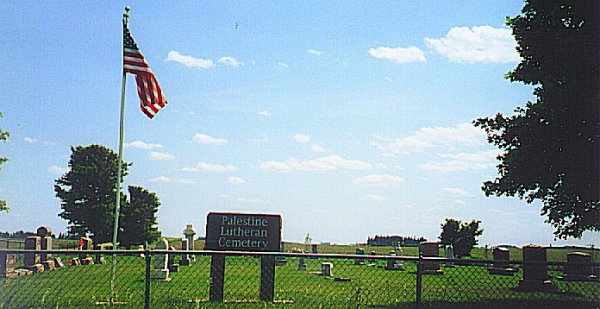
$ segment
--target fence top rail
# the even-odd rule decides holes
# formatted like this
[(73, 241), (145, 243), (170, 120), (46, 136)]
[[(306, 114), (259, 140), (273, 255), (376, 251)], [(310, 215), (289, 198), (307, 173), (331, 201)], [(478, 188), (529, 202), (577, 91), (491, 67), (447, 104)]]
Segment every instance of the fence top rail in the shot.
[[(89, 250), (67, 249), (45, 250), (19, 249), (0, 249), (0, 254), (9, 254), (42, 253), (71, 255), (78, 254), (88, 254), (93, 255), (97, 254), (110, 255), (135, 255), (148, 254), (152, 255), (161, 254), (171, 254), (180, 255), (184, 254), (195, 255), (205, 255), (209, 256), (214, 255), (237, 256), (252, 256), (256, 257), (263, 256), (299, 258), (359, 259), (382, 260), (397, 260), (419, 262), (427, 262), (452, 263), (469, 265), (476, 264), (492, 264), (500, 262), (511, 264), (543, 264), (551, 266), (563, 266), (569, 262), (562, 261), (538, 261), (504, 260), (462, 259), (452, 259), (441, 257), (394, 256), (384, 255), (366, 255), (344, 254), (324, 254), (302, 253), (272, 252), (232, 251), (192, 250), (109, 250)], [(591, 267), (600, 267), (600, 262), (592, 262)], [(571, 263), (574, 265), (580, 265), (580, 263)]]

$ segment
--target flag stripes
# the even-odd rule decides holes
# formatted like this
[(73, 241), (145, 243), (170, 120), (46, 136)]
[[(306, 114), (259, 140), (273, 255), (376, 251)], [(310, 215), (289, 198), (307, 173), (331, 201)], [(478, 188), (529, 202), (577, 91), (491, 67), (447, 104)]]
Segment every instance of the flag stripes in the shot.
[(124, 21), (123, 26), (123, 62), (123, 68), (124, 72), (134, 74), (136, 78), (137, 89), (140, 100), (140, 105), (142, 112), (151, 118), (163, 107), (167, 104), (166, 100), (158, 83), (158, 82), (130, 33)]

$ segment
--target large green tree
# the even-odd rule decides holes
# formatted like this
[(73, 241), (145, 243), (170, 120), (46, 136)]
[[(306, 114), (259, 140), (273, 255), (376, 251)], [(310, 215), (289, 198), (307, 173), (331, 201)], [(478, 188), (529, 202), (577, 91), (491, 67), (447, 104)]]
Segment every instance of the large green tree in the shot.
[[(61, 199), (62, 212), (58, 216), (69, 221), (69, 234), (83, 236), (88, 233), (92, 233), (96, 242), (107, 242), (112, 240), (114, 220), (115, 200), (117, 184), (118, 157), (112, 150), (100, 145), (71, 147), (72, 154), (69, 163), (69, 171), (55, 181), (55, 188), (56, 196)], [(126, 175), (129, 164), (122, 163), (122, 176)], [(121, 194), (121, 204), (125, 203), (125, 196)]]
[(483, 229), (478, 228), (481, 222), (482, 221), (474, 220), (468, 223), (463, 223), (459, 220), (448, 218), (441, 225), (442, 231), (439, 237), (441, 244), (445, 246), (453, 245), (454, 253), (457, 258), (460, 258), (464, 256), (469, 256), (472, 249), (478, 242), (476, 238), (483, 234)]
[[(0, 141), (5, 142), (10, 137), (10, 133), (1, 129), (0, 130)], [(6, 201), (4, 200), (0, 200), (0, 212), (4, 211), (7, 212), (10, 210), (8, 206), (6, 205)], [(0, 156), (0, 165), (8, 161), (8, 158)], [(0, 111), (0, 119), (3, 115)]]
[(121, 246), (129, 247), (146, 242), (152, 242), (158, 240), (161, 234), (158, 229), (156, 214), (161, 204), (156, 194), (138, 186), (128, 186), (129, 196), (129, 201), (122, 206), (120, 222), (121, 230), (118, 235)]
[(536, 100), (516, 109), (513, 116), (498, 114), (494, 117), (479, 119), (473, 122), (488, 133), (488, 141), (504, 152), (499, 157), (498, 176), (495, 180), (484, 182), (483, 189), (486, 195), (507, 196), (516, 196), (530, 203), (536, 200), (542, 201), (541, 214), (547, 217), (546, 222), (553, 226), (555, 237), (566, 238), (570, 236), (579, 238), (587, 230), (600, 231), (600, 53), (600, 0), (551, 1), (547, 0), (527, 0), (521, 14), (508, 20), (507, 25), (512, 28), (522, 60), (515, 69), (507, 74), (507, 79), (533, 86)]

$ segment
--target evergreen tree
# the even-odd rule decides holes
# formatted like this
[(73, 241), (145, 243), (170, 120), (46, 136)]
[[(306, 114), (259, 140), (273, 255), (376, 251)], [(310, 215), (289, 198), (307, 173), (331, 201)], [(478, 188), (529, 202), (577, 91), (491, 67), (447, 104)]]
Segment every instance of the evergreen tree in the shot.
[(149, 191), (141, 187), (133, 186), (128, 186), (129, 196), (129, 201), (125, 203), (121, 209), (120, 225), (122, 229), (118, 235), (121, 246), (128, 247), (135, 245), (144, 244), (144, 242), (152, 242), (157, 241), (161, 234), (157, 226), (157, 221), (156, 214), (161, 203), (155, 193)]

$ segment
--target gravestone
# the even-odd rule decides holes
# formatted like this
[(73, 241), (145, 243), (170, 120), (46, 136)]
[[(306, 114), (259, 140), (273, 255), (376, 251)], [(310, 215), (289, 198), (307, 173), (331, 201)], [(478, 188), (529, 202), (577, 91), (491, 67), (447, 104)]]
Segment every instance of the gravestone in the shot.
[(519, 282), (518, 291), (552, 291), (553, 289), (550, 281), (548, 281), (547, 268), (547, 261), (546, 248), (541, 246), (531, 245), (523, 247), (522, 251), (523, 255), (523, 279)]
[[(178, 272), (179, 264), (176, 264), (175, 261), (175, 253), (169, 253), (168, 256), (168, 268), (170, 271), (171, 272)], [(169, 251), (175, 251), (176, 249), (172, 246), (170, 246)]]
[[(85, 237), (81, 237), (79, 241), (79, 249), (82, 250), (92, 250), (93, 248), (93, 243), (91, 239)], [(87, 253), (79, 253), (78, 256), (81, 262), (81, 263), (84, 264), (88, 262), (84, 262), (88, 257)]]
[(329, 262), (324, 262), (322, 263), (321, 264), (321, 274), (324, 276), (333, 276), (333, 263)]
[[(445, 257), (448, 259), (453, 259), (455, 258), (454, 253), (454, 249), (452, 245), (450, 245), (445, 247)], [(450, 268), (454, 267), (454, 263), (452, 262), (446, 262), (445, 265), (446, 268)]]
[(56, 269), (55, 263), (54, 260), (45, 260), (47, 261), (42, 261), (42, 263), (41, 263), (44, 268), (44, 270), (52, 270)]
[(13, 278), (17, 276), (19, 275), (16, 271), (16, 254), (13, 254), (4, 252), (0, 252), (0, 278)]
[(304, 257), (300, 257), (298, 266), (298, 270), (306, 270), (307, 265), (305, 264)]
[[(387, 266), (384, 268), (387, 270), (404, 270), (404, 267), (401, 260), (393, 259), (388, 259), (387, 262)], [(398, 256), (400, 255), (396, 252), (398, 251), (390, 250), (389, 255), (390, 256)]]
[[(188, 266), (190, 263), (189, 256), (187, 253), (183, 253), (179, 264), (183, 266)], [(189, 250), (188, 244), (188, 240), (185, 238), (184, 237), (181, 241), (181, 244), (182, 250)]]
[[(185, 229), (184, 229), (183, 233), (188, 242), (188, 249), (192, 251), (195, 250), (194, 240), (194, 236), (196, 233), (195, 229), (193, 228), (192, 224), (187, 224)], [(188, 260), (189, 258), (190, 262), (195, 262), (195, 255), (188, 255)]]
[(509, 263), (510, 255), (510, 251), (506, 248), (498, 247), (493, 249), (492, 253), (494, 261), (493, 266), (486, 268), (490, 274), (503, 275), (513, 275), (518, 270), (510, 267)]
[[(365, 265), (365, 261), (364, 258), (356, 258), (355, 261), (355, 265)], [(364, 248), (358, 248), (355, 250), (355, 254), (358, 255), (364, 255), (365, 253), (365, 252)]]
[[(106, 264), (106, 261), (104, 257), (104, 254), (100, 253), (97, 253), (95, 257), (94, 263), (97, 264)], [(110, 244), (100, 244), (99, 243), (98, 248), (100, 251), (105, 251), (108, 249), (106, 249), (109, 245)], [(110, 243), (111, 247), (112, 245)]]
[(314, 254), (318, 254), (318, 246), (317, 244), (313, 244), (311, 245), (312, 253)]
[[(168, 258), (167, 254), (161, 253), (154, 255), (152, 260), (153, 264), (153, 268), (150, 272), (150, 278), (154, 280), (170, 281), (169, 275), (168, 262)], [(165, 238), (161, 238), (158, 242), (156, 246), (156, 250), (167, 250), (169, 246), (168, 242)]]
[(588, 254), (581, 252), (573, 252), (567, 254), (567, 262), (564, 266), (564, 276), (560, 279), (567, 281), (595, 281), (599, 278), (593, 274), (592, 261), (592, 257)]
[[(27, 250), (41, 250), (41, 237), (37, 236), (29, 236), (25, 238), (24, 248)], [(41, 261), (39, 253), (35, 252), (24, 252), (24, 266), (30, 266), (40, 264)]]
[[(420, 256), (425, 257), (439, 257), (439, 242), (421, 242), (419, 246), (419, 252)], [(424, 260), (422, 263), (422, 273), (427, 274), (443, 274), (443, 271), (439, 269), (439, 262), (435, 261), (430, 261)]]
[(55, 263), (55, 265), (57, 268), (61, 268), (65, 266), (60, 257), (56, 257), (56, 255), (53, 259)]
[[(377, 252), (376, 251), (372, 251), (371, 250), (370, 255), (373, 256), (377, 255)], [(369, 259), (369, 261), (368, 259), (369, 263), (374, 263), (377, 261), (374, 259)]]
[[(41, 226), (37, 229), (36, 233), (40, 238), (40, 250), (51, 250), (53, 249), (52, 242), (52, 232), (50, 228), (46, 226)], [(52, 258), (50, 254), (43, 252), (40, 255), (40, 259), (42, 262), (48, 260)]]

